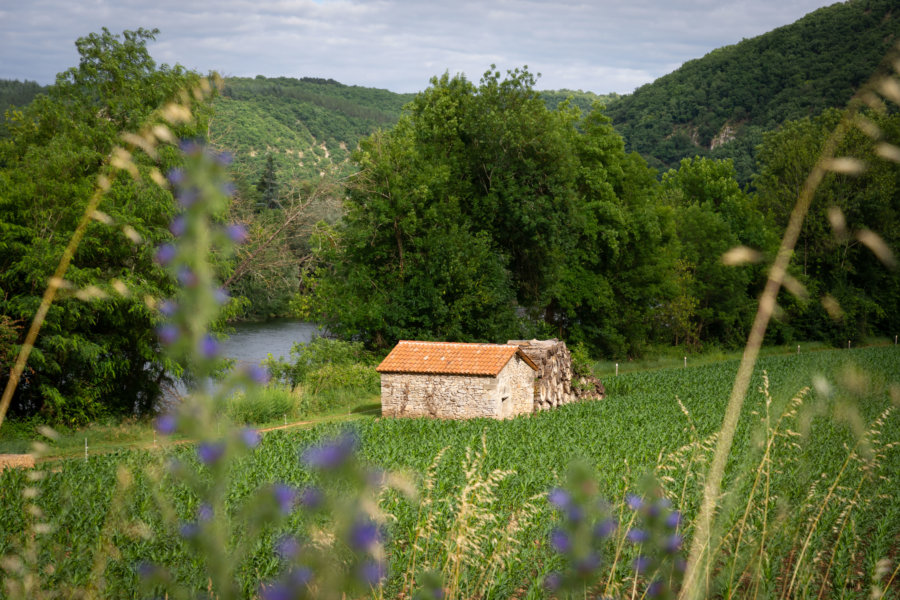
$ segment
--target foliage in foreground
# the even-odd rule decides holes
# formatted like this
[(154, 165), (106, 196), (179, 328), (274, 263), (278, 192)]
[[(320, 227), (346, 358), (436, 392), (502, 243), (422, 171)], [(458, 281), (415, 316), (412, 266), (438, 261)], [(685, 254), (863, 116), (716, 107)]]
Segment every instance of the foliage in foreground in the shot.
[[(88, 227), (67, 274), (68, 295), (52, 306), (11, 407), (19, 414), (41, 413), (48, 422), (80, 424), (104, 414), (131, 415), (154, 407), (167, 372), (180, 372), (180, 367), (161, 356), (154, 330), (156, 317), (144, 302), (144, 296), (166, 296), (173, 292), (173, 281), (154, 262), (154, 245), (173, 237), (168, 228), (177, 206), (171, 192), (150, 178), (181, 165), (181, 157), (173, 145), (160, 146), (157, 161), (138, 153), (133, 162), (135, 177), (115, 177), (104, 161), (122, 139), (158, 122), (153, 113), (198, 79), (198, 75), (154, 62), (145, 47), (157, 32), (144, 30), (126, 31), (122, 38), (106, 30), (77, 40), (80, 64), (59, 75), (55, 84), (7, 123), (9, 136), (0, 142), (0, 316), (0, 362), (5, 366), (11, 351), (17, 352), (23, 342), (25, 325), (35, 314), (49, 279), (98, 184), (98, 174), (114, 180)], [(175, 127), (175, 135), (191, 138), (205, 130), (202, 109), (194, 123)], [(0, 385), (7, 382), (8, 369), (3, 368)]]
[[(380, 504), (386, 518), (378, 533), (390, 563), (383, 589), (385, 598), (422, 590), (431, 580), (454, 597), (473, 597), (479, 589), (492, 596), (545, 596), (545, 578), (588, 556), (572, 555), (554, 527), (575, 539), (584, 525), (550, 490), (560, 486), (583, 504), (582, 486), (564, 486), (568, 465), (583, 459), (594, 498), (607, 503), (585, 507), (586, 514), (615, 519), (617, 526), (603, 537), (602, 560), (589, 578), (589, 588), (628, 597), (636, 587), (639, 597), (655, 579), (656, 567), (635, 577), (634, 562), (648, 550), (637, 530), (655, 531), (652, 516), (643, 512), (664, 498), (683, 515), (677, 534), (689, 537), (712, 444), (736, 365), (732, 363), (637, 373), (608, 379), (609, 399), (504, 422), (441, 422), (424, 419), (363, 421), (355, 427), (359, 458), (366, 464), (413, 476), (418, 493), (382, 490)], [(900, 468), (900, 421), (896, 412), (883, 413), (900, 400), (896, 351), (893, 347), (763, 358), (754, 385), (738, 434), (719, 534), (722, 560), (709, 592), (745, 594), (745, 580), (761, 586), (761, 595), (780, 595), (795, 574), (793, 597), (815, 597), (823, 586), (862, 599), (875, 581), (880, 560), (896, 553), (900, 514), (891, 494)], [(173, 447), (160, 454), (136, 452), (66, 462), (35, 484), (24, 471), (6, 471), (0, 478), (0, 494), (4, 503), (0, 554), (8, 554), (36, 519), (27, 512), (26, 487), (38, 489), (37, 506), (53, 519), (54, 531), (43, 535), (39, 565), (56, 564), (56, 573), (43, 575), (46, 587), (89, 581), (103, 531), (117, 531), (112, 538), (119, 558), (110, 558), (103, 571), (107, 598), (133, 594), (142, 584), (136, 569), (144, 560), (166, 568), (176, 581), (198, 591), (206, 589), (206, 564), (179, 533), (180, 525), (196, 521), (203, 497), (169, 477), (149, 478), (173, 459), (188, 468), (198, 467), (204, 479), (212, 475), (198, 455), (200, 447)], [(310, 430), (267, 433), (253, 452), (215, 467), (224, 481), (222, 518), (227, 518), (230, 548), (242, 543), (241, 507), (254, 501), (255, 490), (283, 485), (299, 496), (311, 486), (333, 485), (346, 494), (350, 488), (297, 459), (340, 432), (333, 425)], [(255, 593), (260, 582), (274, 580), (292, 560), (283, 558), (278, 547), (284, 535), (327, 535), (329, 528), (322, 514), (295, 503), (283, 520), (263, 528), (258, 542), (236, 572), (245, 594)], [(174, 526), (154, 506), (156, 492), (172, 501)], [(115, 490), (116, 471), (127, 468), (135, 480), (126, 493)], [(642, 475), (655, 472), (661, 487), (646, 487)], [(639, 495), (645, 504), (635, 512), (628, 495)], [(801, 385), (813, 386), (798, 399), (793, 398)], [(806, 546), (802, 560), (788, 561)], [(124, 511), (107, 516), (116, 505)]]

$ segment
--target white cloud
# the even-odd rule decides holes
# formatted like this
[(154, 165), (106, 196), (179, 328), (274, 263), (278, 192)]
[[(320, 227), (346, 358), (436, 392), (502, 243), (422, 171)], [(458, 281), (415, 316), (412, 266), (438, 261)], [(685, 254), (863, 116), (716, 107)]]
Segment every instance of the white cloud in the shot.
[(538, 86), (545, 89), (566, 87), (600, 92), (626, 92), (714, 49), (792, 22), (824, 3), (820, 0), (692, 1), (635, 0), (628, 2), (605, 0), (507, 0), (450, 2), (422, 0), (157, 0), (153, 5), (143, 0), (0, 0), (0, 78), (35, 79), (43, 83), (77, 62), (74, 39), (106, 26), (113, 32), (140, 27), (158, 28), (162, 31), (150, 50), (158, 62), (179, 63), (200, 71), (218, 70), (226, 75), (311, 76), (331, 77), (348, 84), (382, 87), (401, 92), (422, 90), (433, 74), (463, 72), (476, 81), (492, 62), (505, 69), (526, 64), (543, 74)]

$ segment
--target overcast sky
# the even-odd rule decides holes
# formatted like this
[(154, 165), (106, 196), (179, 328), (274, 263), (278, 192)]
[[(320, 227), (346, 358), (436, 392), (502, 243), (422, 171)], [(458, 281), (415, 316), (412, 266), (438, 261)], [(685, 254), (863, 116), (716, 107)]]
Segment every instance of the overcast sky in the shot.
[(332, 78), (346, 84), (385, 88), (399, 93), (423, 90), (432, 75), (464, 73), (475, 81), (493, 63), (503, 70), (524, 65), (541, 74), (537, 88), (627, 93), (718, 47), (732, 44), (794, 21), (828, 2), (817, 0), (497, 0), (480, 2), (461, 0), (0, 0), (0, 78), (52, 82), (56, 74), (78, 63), (73, 41), (104, 26), (114, 32), (141, 27), (161, 30), (150, 50), (157, 62), (178, 63), (204, 73), (215, 70), (226, 76), (275, 76)]

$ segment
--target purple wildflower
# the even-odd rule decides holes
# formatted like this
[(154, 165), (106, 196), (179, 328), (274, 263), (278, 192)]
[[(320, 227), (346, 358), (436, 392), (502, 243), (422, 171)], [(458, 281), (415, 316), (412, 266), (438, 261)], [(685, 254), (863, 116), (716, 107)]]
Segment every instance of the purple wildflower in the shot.
[(666, 520), (666, 524), (669, 528), (673, 529), (677, 529), (681, 523), (682, 519), (682, 514), (678, 511), (674, 511), (668, 515)]
[(177, 254), (177, 249), (171, 244), (163, 244), (158, 247), (154, 257), (154, 261), (161, 266), (166, 266), (174, 259)]
[(571, 541), (567, 533), (560, 529), (554, 528), (550, 534), (550, 543), (554, 550), (559, 553), (567, 553), (571, 548)]
[(186, 522), (181, 525), (179, 532), (182, 538), (187, 539), (191, 539), (196, 538), (200, 531), (199, 525), (195, 522)]
[(216, 301), (219, 305), (224, 305), (229, 301), (230, 297), (227, 291), (222, 288), (217, 288), (214, 293), (214, 297)]
[(200, 343), (200, 351), (203, 356), (208, 359), (213, 359), (217, 357), (219, 353), (219, 345), (218, 341), (208, 334), (203, 337)]
[(675, 534), (676, 535), (669, 536), (666, 540), (664, 546), (665, 551), (671, 554), (678, 552), (682, 548), (683, 539), (681, 535)]
[(250, 365), (247, 370), (247, 374), (251, 380), (260, 385), (264, 385), (269, 382), (270, 377), (268, 370), (260, 365)]
[(228, 151), (225, 151), (218, 153), (214, 156), (214, 160), (221, 166), (228, 166), (232, 163), (234, 158), (232, 153)]
[(183, 169), (179, 168), (175, 168), (168, 171), (167, 176), (170, 183), (174, 185), (178, 185), (182, 183), (185, 179), (185, 173)]
[(599, 567), (600, 561), (600, 557), (595, 553), (590, 553), (589, 555), (577, 561), (575, 565), (576, 571), (581, 575), (587, 575), (594, 571)]
[(236, 193), (236, 187), (234, 183), (229, 181), (225, 183), (221, 186), (221, 190), (224, 195), (231, 197)]
[(290, 584), (296, 588), (298, 588), (306, 585), (311, 581), (313, 573), (308, 567), (300, 566), (292, 569), (288, 574), (287, 578)]
[(295, 536), (285, 535), (278, 540), (275, 547), (276, 552), (282, 559), (293, 559), (300, 551), (301, 547), (299, 542)]
[(626, 535), (626, 539), (631, 542), (637, 544), (642, 544), (650, 539), (650, 535), (647, 531), (639, 529), (630, 529)]
[(188, 266), (183, 266), (178, 269), (176, 277), (178, 281), (182, 286), (190, 288), (196, 286), (198, 282), (197, 276)]
[(169, 229), (173, 236), (178, 237), (183, 236), (187, 229), (187, 221), (184, 215), (179, 215), (174, 218), (170, 224)]
[(562, 584), (562, 578), (560, 574), (556, 572), (551, 572), (544, 577), (543, 584), (546, 590), (553, 592), (558, 590)]
[(204, 146), (203, 143), (198, 141), (194, 139), (188, 139), (180, 141), (179, 145), (182, 152), (187, 155), (196, 155), (203, 151)]
[(636, 511), (640, 509), (644, 506), (644, 501), (640, 496), (633, 494), (628, 494), (626, 497), (626, 503), (629, 508)]
[(584, 512), (582, 508), (577, 504), (572, 503), (566, 510), (566, 515), (569, 521), (576, 523), (582, 520), (584, 516)]
[(300, 504), (306, 508), (313, 509), (318, 508), (322, 503), (324, 499), (324, 495), (317, 487), (311, 486), (307, 486), (301, 491), (299, 499)]
[(221, 442), (205, 442), (198, 445), (197, 450), (197, 455), (201, 462), (207, 465), (212, 465), (221, 459), (225, 451), (225, 445)]
[(261, 586), (260, 593), (260, 597), (264, 600), (293, 600), (296, 596), (296, 594), (292, 587), (285, 583), (281, 582), (275, 582), (266, 586)]
[(142, 578), (150, 578), (157, 574), (158, 568), (155, 564), (148, 561), (140, 561), (136, 566), (136, 571), (138, 575)]
[(646, 571), (651, 565), (652, 561), (650, 557), (640, 555), (636, 557), (632, 564), (632, 569), (637, 573), (641, 573)]
[(156, 331), (160, 342), (166, 345), (170, 345), (176, 342), (179, 336), (179, 332), (178, 328), (171, 324), (166, 323), (157, 327)]
[(614, 533), (617, 528), (617, 523), (613, 518), (608, 518), (595, 525), (593, 531), (594, 536), (599, 539), (605, 539)]
[(241, 440), (247, 448), (252, 449), (258, 446), (261, 440), (260, 432), (252, 428), (246, 427), (240, 430), (239, 435)]
[(367, 518), (360, 518), (352, 525), (349, 535), (349, 543), (356, 551), (369, 551), (377, 543), (379, 535), (377, 526), (374, 522)]
[(297, 489), (285, 484), (276, 484), (273, 489), (273, 494), (279, 506), (280, 511), (285, 515), (290, 514), (293, 509), (298, 497)]
[(386, 573), (385, 567), (380, 561), (370, 560), (363, 563), (359, 569), (359, 577), (362, 582), (371, 586), (377, 585), (379, 581), (385, 577)]
[(548, 501), (557, 508), (563, 509), (569, 506), (572, 501), (571, 495), (567, 491), (560, 488), (555, 488), (548, 493)]
[(202, 503), (197, 511), (197, 520), (200, 522), (205, 522), (210, 521), (213, 517), (213, 509), (211, 505), (207, 503)]
[(158, 433), (165, 435), (170, 435), (176, 431), (177, 427), (177, 420), (175, 416), (171, 414), (164, 414), (157, 417), (155, 424), (155, 428)]
[(665, 585), (663, 581), (657, 579), (650, 583), (646, 591), (646, 595), (651, 598), (659, 596), (665, 589)]
[(230, 240), (236, 244), (242, 244), (248, 240), (249, 236), (246, 227), (242, 224), (232, 224), (226, 227), (225, 231)]
[(199, 199), (200, 193), (198, 189), (192, 187), (185, 189), (181, 189), (176, 198), (179, 204), (183, 208), (189, 208)]
[(174, 315), (177, 310), (177, 304), (170, 300), (165, 300), (159, 304), (159, 311), (163, 316), (170, 317)]
[(357, 444), (356, 437), (350, 434), (345, 434), (333, 440), (306, 449), (301, 456), (301, 460), (308, 466), (312, 468), (328, 470), (338, 468), (344, 464), (350, 457), (355, 449)]

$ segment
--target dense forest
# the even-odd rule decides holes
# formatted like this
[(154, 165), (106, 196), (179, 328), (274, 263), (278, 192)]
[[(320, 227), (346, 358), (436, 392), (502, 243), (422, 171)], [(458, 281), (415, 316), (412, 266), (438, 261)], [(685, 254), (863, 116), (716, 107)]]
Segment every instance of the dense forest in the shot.
[[(322, 79), (229, 78), (195, 123), (177, 133), (229, 153), (228, 168), (235, 182), (227, 219), (239, 226), (244, 243), (234, 257), (216, 257), (219, 275), (231, 297), (227, 313), (233, 318), (299, 317), (324, 323), (334, 333), (381, 351), (402, 338), (501, 342), (525, 336), (558, 336), (596, 356), (631, 358), (664, 347), (733, 347), (745, 340), (761, 287), (799, 189), (843, 114), (836, 108), (876, 70), (895, 21), (883, 2), (855, 1), (819, 10), (795, 24), (717, 51), (624, 98), (577, 91), (541, 92), (527, 67), (502, 74), (491, 67), (477, 83), (459, 75), (436, 76), (422, 93), (407, 96)], [(145, 46), (156, 32), (141, 30), (117, 36), (105, 30), (77, 41), (81, 61), (46, 88), (9, 81), (7, 103), (27, 102), (5, 119), (0, 143), (0, 367), (8, 368), (46, 283), (121, 132), (136, 132), (163, 102), (200, 75), (153, 62)], [(161, 361), (154, 329), (162, 317), (141, 298), (165, 298), (178, 288), (154, 260), (154, 247), (179, 236), (179, 200), (147, 178), (177, 168), (185, 158), (175, 145), (137, 161), (135, 178), (118, 180), (100, 206), (113, 225), (92, 222), (73, 262), (69, 286), (104, 290), (87, 305), (68, 293), (50, 312), (19, 393), (18, 408), (77, 423), (104, 412), (130, 413), (150, 408), (162, 383), (180, 367)], [(857, 158), (869, 167), (862, 175), (832, 173), (825, 177), (803, 228), (791, 272), (791, 292), (783, 292), (768, 341), (828, 340), (836, 344), (900, 332), (900, 277), (871, 253), (878, 238), (895, 251), (900, 245), (900, 170), (884, 144), (900, 142), (900, 114), (874, 102), (841, 138), (837, 154)], [(722, 255), (739, 245), (758, 261), (738, 267), (723, 264)], [(736, 126), (735, 140), (718, 136), (727, 122)], [(135, 293), (113, 293), (120, 283)]]
[[(44, 90), (44, 87), (33, 81), (24, 81), (0, 79), (0, 116), (4, 115), (8, 110), (23, 107), (27, 105), (40, 93)], [(0, 119), (0, 137), (7, 135), (6, 123), (6, 119)]]
[(843, 107), (854, 92), (875, 72), (887, 52), (900, 37), (900, 15), (895, 15), (896, 3), (891, 0), (852, 0), (817, 10), (794, 23), (733, 45), (717, 49), (701, 58), (687, 62), (677, 70), (610, 103), (607, 112), (626, 141), (627, 148), (639, 152), (653, 168), (662, 169), (677, 167), (681, 159), (697, 155), (733, 159), (741, 183), (749, 183), (754, 169), (754, 149), (762, 140), (762, 132), (774, 129), (785, 121), (817, 115), (827, 107)]

